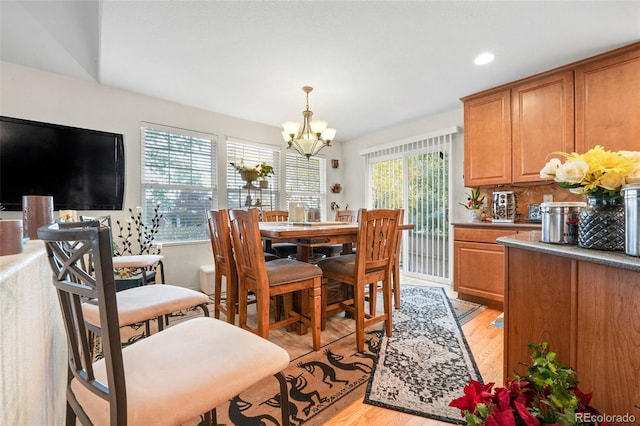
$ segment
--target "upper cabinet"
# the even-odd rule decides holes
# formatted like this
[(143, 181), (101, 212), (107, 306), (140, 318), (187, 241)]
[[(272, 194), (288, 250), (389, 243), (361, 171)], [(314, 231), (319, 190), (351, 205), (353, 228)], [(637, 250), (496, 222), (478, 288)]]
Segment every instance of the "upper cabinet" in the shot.
[(470, 187), (517, 183), (540, 183), (539, 171), (555, 152), (583, 152), (599, 144), (610, 150), (640, 150), (640, 42), (629, 46), (528, 78), (463, 98), (465, 130), (465, 186)]
[(542, 180), (539, 176), (540, 170), (549, 159), (552, 152), (574, 152), (574, 95), (573, 75), (572, 71), (568, 71), (540, 78), (515, 86), (512, 90), (512, 141), (513, 163), (512, 182), (533, 182)]
[(640, 47), (635, 50), (590, 62), (579, 67), (575, 70), (576, 88), (576, 151), (583, 152), (597, 145), (601, 145), (610, 150), (640, 150)]
[(502, 184), (509, 180), (511, 175), (511, 113), (510, 90), (505, 90), (465, 101), (464, 107), (465, 139), (464, 151), (465, 155), (465, 186), (476, 186)]

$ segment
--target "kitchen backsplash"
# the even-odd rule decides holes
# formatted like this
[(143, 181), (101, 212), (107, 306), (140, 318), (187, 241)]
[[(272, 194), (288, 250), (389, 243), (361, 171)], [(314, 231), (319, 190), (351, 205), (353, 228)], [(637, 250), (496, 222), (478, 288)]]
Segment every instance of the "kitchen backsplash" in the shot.
[(547, 194), (552, 195), (554, 202), (575, 201), (584, 201), (584, 196), (573, 194), (567, 189), (561, 188), (558, 183), (554, 182), (533, 186), (524, 186), (504, 185), (482, 188), (482, 192), (486, 197), (486, 208), (484, 210), (488, 217), (492, 217), (492, 200), (494, 191), (513, 191), (516, 196), (517, 205), (517, 209), (519, 216), (517, 220), (523, 221), (527, 219), (528, 215), (529, 204), (539, 204), (543, 202), (543, 196)]

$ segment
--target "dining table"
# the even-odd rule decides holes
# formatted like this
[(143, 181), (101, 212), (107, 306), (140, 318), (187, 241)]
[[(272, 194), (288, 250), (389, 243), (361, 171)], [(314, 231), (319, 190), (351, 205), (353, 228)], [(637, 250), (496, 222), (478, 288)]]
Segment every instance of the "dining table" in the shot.
[[(269, 250), (271, 242), (289, 242), (297, 245), (297, 259), (303, 261), (309, 261), (313, 248), (318, 247), (337, 244), (343, 244), (343, 253), (351, 253), (353, 244), (357, 239), (359, 225), (354, 222), (341, 222), (337, 221), (329, 222), (293, 222), (288, 221), (284, 222), (260, 222), (259, 226), (260, 230), (261, 236), (265, 242), (265, 249)], [(411, 224), (400, 224), (399, 229), (403, 231), (415, 229), (415, 225)]]

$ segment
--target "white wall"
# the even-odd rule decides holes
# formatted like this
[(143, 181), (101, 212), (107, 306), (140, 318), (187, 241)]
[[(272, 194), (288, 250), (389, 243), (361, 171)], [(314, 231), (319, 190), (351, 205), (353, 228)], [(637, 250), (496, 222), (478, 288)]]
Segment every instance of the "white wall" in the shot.
[[(94, 83), (0, 61), (0, 115), (120, 133), (124, 133), (126, 156), (125, 212), (79, 212), (88, 215), (111, 214), (114, 219), (127, 219), (126, 209), (141, 205), (140, 180), (141, 174), (140, 123), (144, 121), (217, 135), (219, 158), (225, 159), (225, 140), (226, 136), (284, 147), (279, 128), (190, 107), (113, 88)], [(362, 138), (344, 143), (335, 142), (333, 147), (324, 149), (321, 154), (327, 158), (327, 187), (339, 182), (344, 190), (339, 194), (327, 193), (327, 209), (333, 200), (343, 209), (348, 205), (352, 210), (365, 206), (364, 183), (364, 160), (360, 153), (363, 149), (450, 127), (463, 125), (462, 105), (458, 110), (422, 119), (374, 133)], [(166, 258), (167, 282), (199, 289), (199, 265), (213, 263), (208, 241), (165, 245), (162, 250)], [(460, 133), (454, 147), (452, 167), (454, 182), (453, 194), (456, 202), (452, 209), (452, 221), (466, 221), (465, 210), (456, 203), (466, 201), (462, 181), (463, 160), (462, 137)], [(221, 187), (226, 186), (226, 166), (223, 159), (218, 166), (218, 182)], [(20, 212), (3, 212), (2, 218), (21, 218)], [(339, 169), (331, 169), (331, 159), (339, 159)], [(331, 220), (333, 212), (327, 211), (325, 217)]]
[[(458, 125), (463, 130), (464, 118), (462, 103), (459, 109), (433, 116), (423, 118), (367, 135), (344, 144), (342, 154), (344, 158), (348, 160), (348, 167), (345, 171), (343, 179), (351, 184), (344, 186), (344, 198), (351, 208), (357, 209), (366, 206), (364, 186), (365, 164), (364, 156), (360, 155), (363, 150), (403, 140), (415, 136), (438, 131)], [(460, 206), (457, 202), (466, 202), (466, 198), (463, 177), (464, 170), (463, 163), (464, 156), (463, 141), (463, 132), (457, 135), (452, 148), (450, 170), (452, 174), (453, 187), (449, 189), (453, 196), (453, 204), (450, 209), (452, 222), (463, 222), (468, 221), (468, 213), (464, 207)]]
[[(221, 188), (226, 186), (225, 141), (226, 136), (285, 147), (280, 128), (265, 125), (128, 92), (84, 80), (72, 78), (0, 61), (0, 115), (125, 134), (126, 186), (123, 212), (78, 212), (87, 215), (111, 214), (114, 219), (127, 219), (126, 209), (142, 205), (140, 188), (141, 168), (140, 123), (144, 121), (217, 135), (220, 162), (218, 166), (218, 181)], [(206, 242), (162, 245), (168, 282), (199, 289), (199, 265), (213, 263), (210, 244)], [(332, 170), (329, 162), (327, 177), (328, 187), (340, 180), (341, 169)], [(341, 158), (341, 147), (338, 142), (335, 147), (323, 149), (327, 158)], [(2, 212), (2, 218), (21, 218), (21, 212)], [(332, 193), (329, 201), (340, 199)], [(224, 207), (224, 199), (218, 207)]]

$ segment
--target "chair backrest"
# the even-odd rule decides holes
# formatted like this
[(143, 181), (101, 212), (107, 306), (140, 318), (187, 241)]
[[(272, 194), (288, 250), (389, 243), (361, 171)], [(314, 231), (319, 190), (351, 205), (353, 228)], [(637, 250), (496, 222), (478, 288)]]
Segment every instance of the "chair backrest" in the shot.
[(288, 211), (280, 210), (275, 210), (271, 211), (262, 211), (262, 221), (267, 222), (283, 222), (288, 220), (289, 215)]
[(229, 215), (226, 209), (218, 210), (207, 210), (207, 217), (213, 254), (215, 267), (223, 275), (227, 277), (227, 280), (237, 280), (237, 272), (233, 254), (229, 221)]
[(356, 267), (356, 273), (360, 276), (377, 271), (384, 271), (385, 274), (390, 273), (396, 251), (396, 244), (398, 233), (398, 228), (400, 221), (401, 210), (393, 209), (378, 209), (372, 210), (360, 209), (359, 214), (359, 228), (357, 238)]
[[(75, 227), (71, 224), (65, 224), (63, 229), (55, 225), (38, 229), (38, 237), (44, 241), (53, 275), (53, 284), (56, 288), (66, 330), (69, 350), (68, 355), (69, 371), (78, 382), (109, 403), (111, 424), (116, 425), (126, 424), (127, 405), (115, 284), (112, 261), (110, 232), (107, 227), (92, 227), (96, 222), (77, 222)], [(96, 381), (92, 364), (93, 352), (91, 346), (91, 340), (89, 331), (102, 338), (102, 346), (107, 378), (107, 384)], [(100, 329), (84, 321), (82, 303), (98, 304), (100, 319)], [(77, 401), (69, 401), (77, 415), (82, 419), (82, 410)], [(93, 264), (91, 270), (95, 273), (88, 273), (83, 263), (84, 259), (90, 259)], [(69, 390), (66, 395), (74, 395)]]
[(337, 210), (336, 212), (335, 219), (336, 221), (345, 222), (356, 222), (357, 217), (356, 216), (356, 212), (352, 210)]
[(242, 210), (238, 209), (234, 209), (229, 211), (232, 245), (237, 268), (238, 278), (239, 282), (244, 282), (248, 286), (255, 287), (257, 291), (257, 296), (260, 297), (260, 292), (268, 291), (268, 278), (259, 227), (259, 213), (257, 209)]

